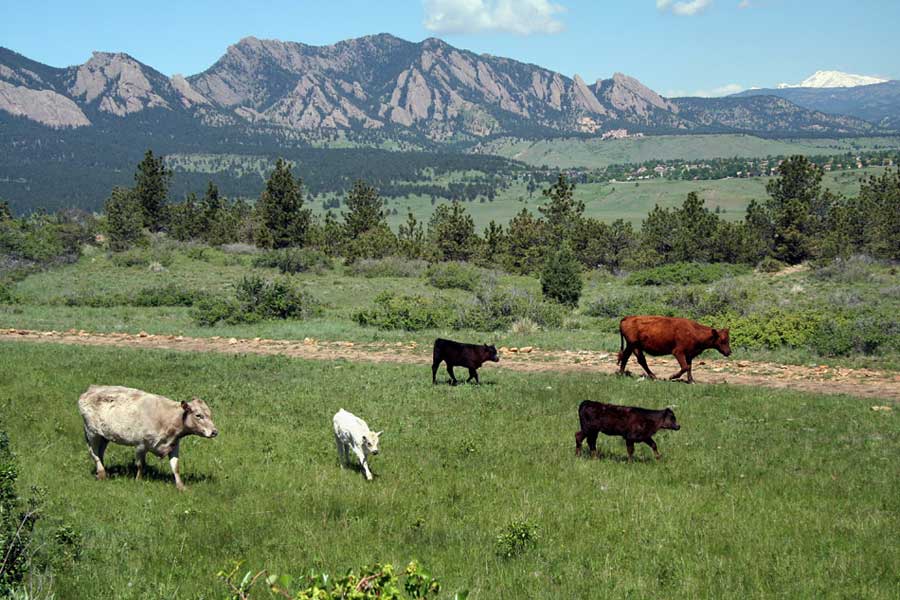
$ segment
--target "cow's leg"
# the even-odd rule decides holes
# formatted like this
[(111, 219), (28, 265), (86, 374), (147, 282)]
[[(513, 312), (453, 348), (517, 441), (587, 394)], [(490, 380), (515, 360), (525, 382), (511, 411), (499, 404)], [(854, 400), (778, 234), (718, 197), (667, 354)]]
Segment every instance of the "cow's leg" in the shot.
[(437, 360), (433, 362), (432, 367), (432, 374), (433, 384), (436, 384), (436, 374), (439, 367), (441, 360)]
[(345, 454), (344, 445), (336, 433), (335, 438), (336, 447), (338, 455), (339, 463), (342, 470), (345, 465)]
[[(681, 368), (678, 372), (674, 373), (670, 378), (672, 380), (678, 379), (680, 377), (686, 372), (690, 373), (690, 363), (684, 353), (680, 351), (675, 351), (673, 354), (677, 360)], [(692, 379), (689, 374), (689, 383)]]
[(626, 439), (626, 446), (627, 450), (628, 460), (629, 463), (633, 461), (634, 445), (634, 441)]
[(177, 442), (173, 447), (169, 454), (169, 461), (171, 469), (175, 479), (176, 488), (180, 491), (184, 491), (185, 487), (181, 479), (179, 472), (179, 446)]
[(656, 460), (658, 460), (662, 457), (658, 451), (657, 446), (655, 442), (652, 438), (648, 438), (645, 442), (652, 450), (655, 456)]
[(147, 450), (146, 446), (142, 445), (137, 445), (135, 452), (136, 459), (135, 460), (137, 471), (136, 476), (136, 480), (141, 480), (144, 468), (146, 465), (145, 457), (146, 457)]
[(355, 453), (362, 468), (364, 475), (367, 480), (372, 480), (373, 476), (370, 470), (367, 462), (367, 458), (364, 453), (362, 449), (358, 448), (354, 448)]
[(580, 456), (582, 452), (582, 443), (586, 436), (583, 432), (579, 430), (575, 435), (576, 447), (575, 452), (576, 456)]
[(619, 369), (618, 374), (623, 375), (626, 373), (626, 365), (634, 349), (631, 344), (627, 344), (625, 348), (619, 355)]
[(107, 476), (103, 463), (103, 459), (108, 442), (108, 440), (98, 434), (89, 432), (85, 429), (85, 438), (88, 445), (90, 454), (95, 463), (96, 471), (96, 478), (103, 481)]
[(597, 449), (596, 443), (599, 432), (594, 431), (592, 432), (588, 432), (586, 436), (591, 458), (599, 458), (600, 455)]
[(637, 348), (635, 351), (636, 357), (640, 365), (643, 369), (649, 378), (655, 380), (656, 377), (649, 368), (644, 354), (641, 349)]
[(474, 378), (475, 379), (475, 383), (478, 384), (479, 382), (477, 371), (475, 368), (469, 368), (469, 378), (467, 379), (467, 383), (472, 382), (470, 381)]
[(450, 384), (455, 386), (456, 384), (457, 386), (458, 381), (455, 376), (453, 370), (453, 366), (452, 366), (448, 364), (447, 366), (447, 370), (451, 378)]

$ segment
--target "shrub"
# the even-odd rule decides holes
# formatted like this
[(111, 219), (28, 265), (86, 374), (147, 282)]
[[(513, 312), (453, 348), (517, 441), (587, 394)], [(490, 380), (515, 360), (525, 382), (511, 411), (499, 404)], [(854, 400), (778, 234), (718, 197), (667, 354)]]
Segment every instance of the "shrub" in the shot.
[(443, 263), (434, 263), (427, 268), (426, 276), (430, 284), (439, 289), (460, 289), (472, 291), (477, 287), (482, 278), (483, 270), (463, 262), (445, 262)]
[(278, 268), (282, 274), (294, 274), (308, 272), (319, 274), (333, 267), (331, 259), (321, 251), (307, 248), (285, 248), (268, 252), (254, 259), (253, 266), (258, 267)]
[(224, 244), (219, 247), (221, 251), (227, 254), (236, 254), (240, 255), (249, 254), (257, 254), (262, 252), (262, 250), (254, 245), (243, 243), (232, 243), (230, 244)]
[(564, 243), (561, 249), (552, 255), (543, 268), (541, 275), (542, 292), (545, 298), (553, 300), (565, 305), (575, 307), (580, 299), (583, 283), (581, 276), (581, 267), (574, 253), (568, 244)]
[(818, 279), (830, 281), (838, 283), (853, 284), (869, 282), (872, 278), (872, 265), (877, 262), (870, 257), (862, 255), (855, 255), (846, 259), (836, 258), (832, 262), (813, 271), (812, 276)]
[(207, 294), (203, 291), (183, 289), (176, 284), (172, 283), (161, 287), (152, 287), (144, 288), (131, 294), (103, 294), (95, 292), (68, 295), (62, 298), (61, 303), (67, 306), (81, 306), (105, 308), (119, 306), (151, 307), (174, 306), (192, 306)]
[(688, 262), (679, 262), (642, 270), (631, 273), (626, 280), (627, 285), (655, 286), (676, 284), (681, 285), (704, 283), (710, 283), (724, 278), (749, 273), (749, 268), (744, 265), (721, 263), (714, 263), (708, 264)]
[(787, 264), (773, 257), (767, 256), (759, 262), (756, 268), (758, 272), (767, 273), (776, 273), (787, 267)]
[[(305, 576), (295, 578), (287, 575), (270, 574), (267, 570), (257, 572), (249, 571), (242, 573), (240, 561), (231, 570), (217, 572), (217, 577), (222, 580), (233, 598), (249, 599), (254, 597), (255, 586), (262, 581), (261, 589), (267, 589), (266, 597), (276, 597), (323, 600), (341, 600), (345, 599), (364, 600), (388, 599), (395, 600), (425, 600), (436, 597), (441, 591), (441, 584), (413, 560), (407, 566), (402, 575), (405, 579), (402, 584), (392, 564), (376, 564), (357, 570), (349, 570), (344, 576), (333, 576), (326, 573), (311, 572)], [(464, 591), (455, 593), (456, 600), (464, 600), (469, 594)]]
[(174, 260), (174, 253), (168, 248), (159, 247), (149, 248), (135, 248), (125, 251), (111, 254), (110, 259), (115, 266), (122, 267), (148, 266), (152, 263), (157, 262), (163, 267), (170, 267)]
[(349, 272), (355, 276), (362, 276), (367, 278), (382, 277), (421, 277), (428, 264), (422, 260), (410, 260), (400, 257), (387, 257), (380, 259), (361, 259), (348, 266)]
[(821, 322), (816, 332), (810, 339), (810, 345), (819, 355), (832, 357), (854, 354), (874, 355), (887, 350), (900, 350), (900, 322), (896, 316), (872, 311), (861, 310), (849, 312)]
[(514, 334), (525, 335), (536, 333), (539, 329), (538, 324), (529, 317), (522, 317), (514, 322), (510, 328), (510, 332)]
[(777, 348), (782, 346), (803, 347), (815, 335), (823, 322), (830, 320), (833, 316), (822, 311), (811, 309), (792, 311), (779, 308), (747, 316), (727, 316), (720, 319), (719, 325), (730, 328), (730, 339), (733, 346), (748, 348)]
[(361, 325), (377, 327), (381, 329), (416, 331), (446, 326), (451, 321), (449, 308), (437, 299), (418, 295), (398, 295), (392, 292), (383, 292), (375, 298), (375, 305), (372, 309), (360, 311), (353, 315), (353, 319)]
[(472, 300), (467, 304), (463, 304), (457, 307), (457, 316), (452, 325), (455, 329), (472, 329), (480, 331), (508, 330), (517, 319), (527, 318), (541, 326), (551, 328), (560, 326), (567, 311), (562, 305), (543, 301), (530, 292), (516, 288), (501, 288), (495, 285), (486, 285), (479, 289)]
[(33, 551), (31, 541), (34, 525), (38, 517), (38, 507), (35, 501), (30, 501), (24, 508), (17, 494), (16, 485), (18, 471), (15, 457), (9, 447), (9, 440), (5, 431), (0, 431), (0, 597), (11, 595), (26, 575), (30, 556)]
[(16, 301), (14, 296), (10, 285), (0, 280), (0, 304), (14, 304)]
[(203, 326), (211, 326), (219, 322), (230, 324), (243, 323), (251, 323), (271, 319), (293, 319), (302, 320), (319, 314), (321, 309), (319, 302), (308, 293), (293, 286), (291, 282), (285, 279), (269, 281), (256, 276), (246, 276), (237, 286), (234, 298), (205, 297), (196, 303), (192, 316), (197, 324)]
[(530, 549), (536, 546), (538, 538), (538, 527), (529, 521), (525, 520), (514, 520), (506, 525), (497, 536), (495, 542), (495, 552), (497, 556), (508, 559), (521, 555)]
[(669, 316), (673, 314), (672, 307), (665, 304), (662, 298), (662, 293), (654, 289), (648, 289), (635, 292), (609, 292), (604, 294), (587, 304), (584, 309), (585, 314), (592, 317), (620, 319), (626, 316), (644, 314)]

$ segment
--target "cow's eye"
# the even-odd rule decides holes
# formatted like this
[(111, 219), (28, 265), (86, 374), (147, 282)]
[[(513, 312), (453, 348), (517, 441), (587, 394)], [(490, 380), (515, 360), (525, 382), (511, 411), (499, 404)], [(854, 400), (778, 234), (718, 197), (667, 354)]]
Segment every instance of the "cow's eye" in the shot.
[(200, 414), (195, 414), (195, 417), (199, 420), (203, 420), (204, 418), (204, 416)]

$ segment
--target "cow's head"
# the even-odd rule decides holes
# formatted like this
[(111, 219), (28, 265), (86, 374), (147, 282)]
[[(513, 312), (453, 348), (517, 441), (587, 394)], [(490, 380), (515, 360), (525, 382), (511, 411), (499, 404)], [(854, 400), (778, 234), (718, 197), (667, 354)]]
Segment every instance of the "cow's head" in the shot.
[(200, 398), (195, 397), (189, 402), (181, 401), (181, 406), (184, 412), (182, 417), (185, 428), (190, 434), (198, 435), (207, 438), (215, 438), (218, 434), (218, 430), (213, 422), (210, 409), (206, 403)]
[(661, 424), (661, 428), (664, 429), (679, 430), (681, 426), (677, 423), (675, 415), (671, 408), (666, 408), (663, 412), (663, 416)]
[(485, 344), (483, 347), (483, 351), (485, 354), (488, 360), (495, 362), (499, 362), (499, 356), (496, 347), (493, 345), (489, 345)]
[(731, 354), (729, 335), (729, 329), (712, 329), (712, 339), (714, 347), (722, 354), (727, 357)]
[(383, 433), (383, 431), (375, 432), (370, 431), (363, 435), (362, 441), (365, 453), (368, 455), (375, 455), (379, 454), (379, 445), (380, 437)]

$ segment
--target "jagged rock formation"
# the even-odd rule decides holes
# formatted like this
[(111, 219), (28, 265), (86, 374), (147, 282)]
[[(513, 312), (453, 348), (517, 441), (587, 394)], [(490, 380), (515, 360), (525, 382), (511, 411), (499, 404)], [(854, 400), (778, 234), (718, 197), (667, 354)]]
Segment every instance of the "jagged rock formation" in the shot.
[(95, 53), (85, 64), (57, 70), (0, 48), (0, 110), (55, 127), (86, 127), (98, 119), (139, 117), (152, 111), (212, 127), (277, 128), (294, 134), (381, 130), (386, 135), (414, 135), (438, 141), (451, 138), (480, 137), (496, 134), (543, 135), (578, 132), (597, 134), (622, 127), (648, 133), (688, 131), (738, 131), (776, 133), (868, 133), (877, 127), (852, 118), (813, 113), (784, 101), (693, 99), (667, 99), (621, 72), (589, 85), (577, 75), (570, 78), (538, 66), (462, 50), (433, 37), (415, 44), (384, 33), (321, 46), (248, 37), (229, 47), (224, 55), (206, 71), (189, 77), (168, 77), (124, 53)]

